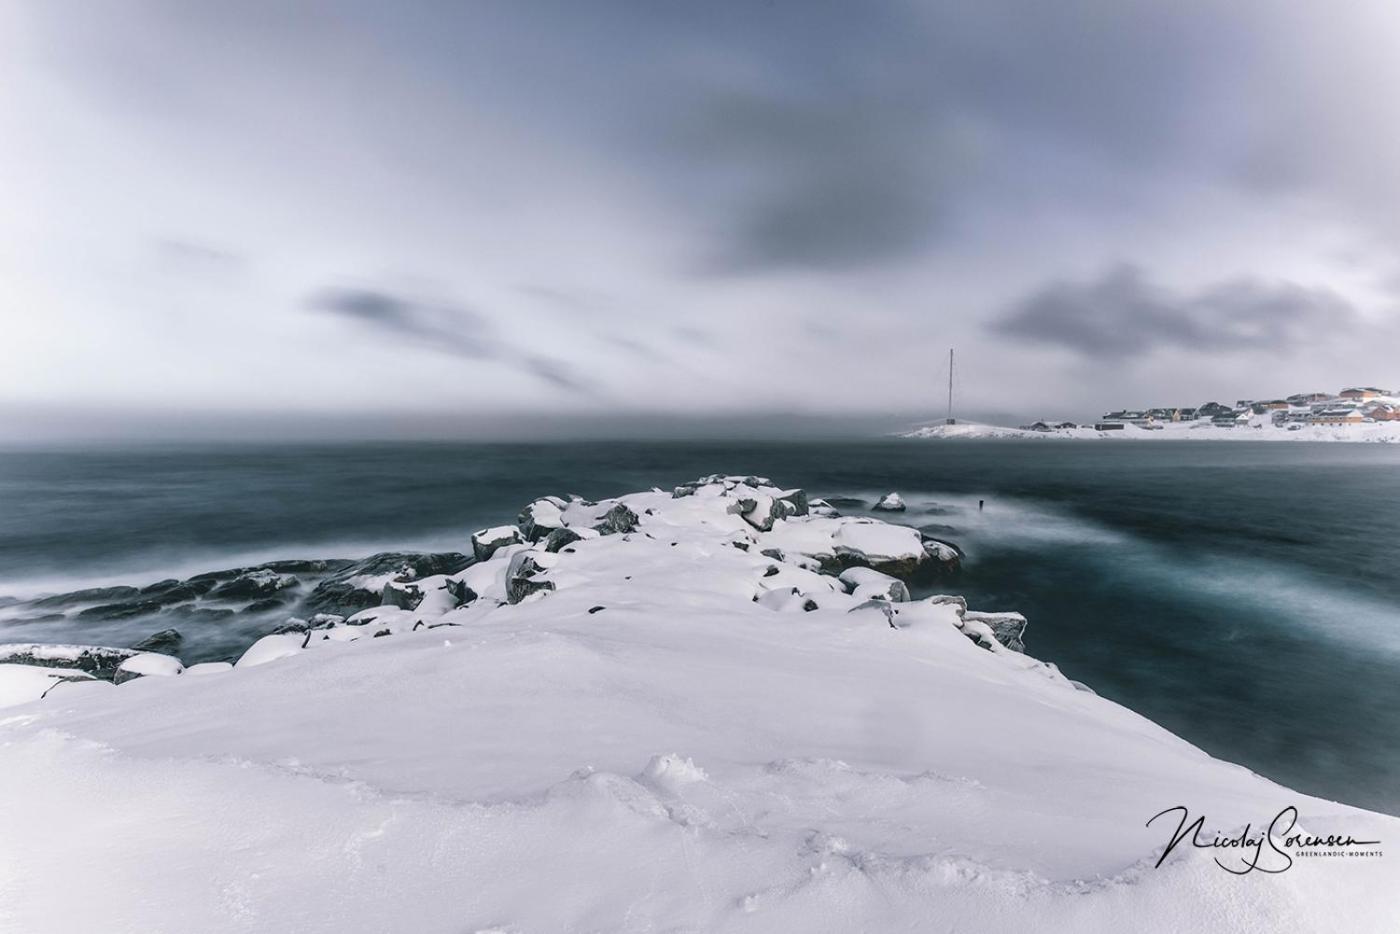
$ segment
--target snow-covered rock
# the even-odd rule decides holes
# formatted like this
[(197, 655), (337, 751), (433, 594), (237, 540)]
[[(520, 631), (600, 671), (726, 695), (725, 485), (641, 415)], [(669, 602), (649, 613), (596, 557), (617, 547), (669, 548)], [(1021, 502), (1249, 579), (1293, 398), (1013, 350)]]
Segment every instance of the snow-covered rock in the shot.
[(184, 668), (179, 659), (168, 655), (152, 652), (142, 652), (124, 660), (118, 668), (113, 679), (114, 683), (119, 684), (142, 677), (153, 676), (170, 676), (182, 674)]
[(471, 543), (475, 557), (478, 562), (486, 561), (500, 549), (511, 545), (520, 544), (523, 540), (520, 532), (517, 528), (510, 526), (499, 526), (478, 531), (471, 536)]
[(902, 512), (906, 510), (906, 504), (898, 492), (890, 492), (880, 499), (872, 508), (873, 511), (894, 512)]
[(101, 646), (54, 644), (15, 643), (0, 645), (0, 663), (78, 670), (102, 679), (111, 679), (123, 661), (137, 654), (136, 650)]

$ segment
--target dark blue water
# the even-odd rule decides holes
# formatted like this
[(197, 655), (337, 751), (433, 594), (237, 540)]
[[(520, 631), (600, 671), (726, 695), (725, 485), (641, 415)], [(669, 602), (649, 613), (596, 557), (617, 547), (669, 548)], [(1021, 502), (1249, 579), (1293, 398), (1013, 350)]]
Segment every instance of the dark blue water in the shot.
[[(161, 448), (92, 451), (0, 452), (0, 598), (100, 583), (141, 583), (280, 557), (355, 557), (386, 549), (461, 549), (475, 528), (507, 522), (537, 494), (574, 492), (596, 498), (721, 472), (757, 473), (822, 494), (864, 497), (898, 489), (911, 506), (902, 521), (929, 526), (965, 547), (970, 560), (955, 589), (979, 609), (1019, 608), (1029, 616), (1028, 651), (1222, 757), (1306, 791), (1400, 814), (1400, 448), (1370, 445), (881, 441), (866, 443), (648, 443)], [(120, 643), (157, 629), (159, 620), (83, 623), (0, 624), (0, 640), (57, 638)], [(219, 625), (247, 639), (267, 622), (233, 620)]]

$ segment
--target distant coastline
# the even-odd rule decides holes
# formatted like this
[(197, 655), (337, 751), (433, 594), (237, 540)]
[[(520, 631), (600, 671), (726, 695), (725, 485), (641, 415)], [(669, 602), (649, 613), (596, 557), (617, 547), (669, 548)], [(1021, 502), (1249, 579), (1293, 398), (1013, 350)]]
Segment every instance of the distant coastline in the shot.
[(1109, 412), (1091, 424), (1056, 421), (1039, 421), (1015, 428), (949, 419), (897, 434), (901, 437), (926, 439), (1033, 438), (1171, 440), (1294, 441), (1400, 443), (1400, 391), (1369, 387), (1351, 387), (1334, 394), (1316, 392), (1302, 393), (1278, 399), (1238, 400), (1232, 406), (1213, 401), (1194, 408), (1121, 409)]

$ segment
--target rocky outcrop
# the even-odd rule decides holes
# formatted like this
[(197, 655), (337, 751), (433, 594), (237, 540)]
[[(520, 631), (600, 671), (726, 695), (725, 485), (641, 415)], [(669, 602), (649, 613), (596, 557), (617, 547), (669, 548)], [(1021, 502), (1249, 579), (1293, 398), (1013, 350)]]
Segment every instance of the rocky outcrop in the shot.
[(348, 565), (325, 579), (301, 602), (301, 610), (308, 614), (327, 613), (348, 616), (360, 610), (380, 605), (386, 584), (405, 583), (435, 575), (457, 573), (474, 562), (471, 557), (458, 552), (426, 553), (385, 552)]
[(967, 610), (962, 614), (963, 632), (976, 642), (986, 647), (988, 638), (1010, 650), (1019, 653), (1024, 652), (1024, 635), (1027, 625), (1027, 620), (1022, 614), (1015, 612), (980, 612)]
[(29, 644), (0, 644), (0, 664), (15, 664), (58, 669), (70, 669), (84, 672), (100, 679), (111, 680), (123, 662), (139, 653), (132, 649), (98, 646)]
[(872, 507), (872, 511), (885, 512), (902, 512), (906, 510), (906, 505), (900, 495), (896, 492), (890, 492), (883, 497)]
[(138, 652), (151, 652), (169, 655), (173, 654), (179, 650), (183, 640), (182, 634), (178, 630), (171, 628), (167, 628), (146, 637), (132, 646), (132, 650)]

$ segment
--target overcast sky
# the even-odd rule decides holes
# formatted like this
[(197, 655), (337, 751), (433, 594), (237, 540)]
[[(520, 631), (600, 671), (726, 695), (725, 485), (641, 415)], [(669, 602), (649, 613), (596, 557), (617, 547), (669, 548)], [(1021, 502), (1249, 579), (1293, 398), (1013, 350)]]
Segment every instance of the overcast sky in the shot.
[(317, 422), (345, 427), (575, 414), (674, 416), (786, 411), (878, 419), (942, 414), (947, 348), (957, 347), (960, 411), (1009, 417), (1083, 417), (1124, 405), (1184, 404), (1400, 381), (1400, 6), (1393, 1), (1097, 0), (858, 3), (538, 0), (451, 3), (0, 0), (0, 435), (131, 423)]

